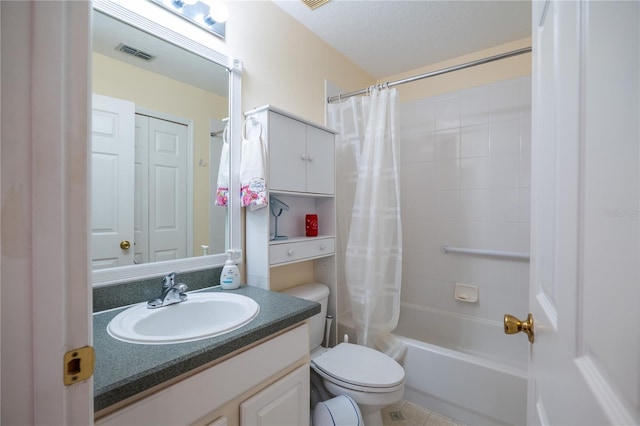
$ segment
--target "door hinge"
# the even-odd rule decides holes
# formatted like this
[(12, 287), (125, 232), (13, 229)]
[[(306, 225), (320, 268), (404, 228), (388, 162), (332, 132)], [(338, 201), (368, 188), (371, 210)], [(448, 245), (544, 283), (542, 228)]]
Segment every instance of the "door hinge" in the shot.
[(66, 386), (81, 382), (90, 378), (94, 374), (95, 360), (95, 352), (93, 347), (89, 346), (85, 346), (85, 347), (69, 351), (64, 355), (63, 374), (65, 387)]

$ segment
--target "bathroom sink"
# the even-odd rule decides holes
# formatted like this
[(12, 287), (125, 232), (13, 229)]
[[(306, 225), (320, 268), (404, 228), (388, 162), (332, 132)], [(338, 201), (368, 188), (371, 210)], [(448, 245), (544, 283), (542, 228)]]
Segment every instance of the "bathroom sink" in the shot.
[(194, 341), (221, 335), (239, 328), (253, 320), (259, 314), (259, 306), (252, 298), (232, 293), (206, 292), (189, 294), (186, 301), (155, 309), (148, 309), (146, 302), (135, 305), (118, 314), (108, 323), (107, 330), (112, 337), (125, 342), (143, 344), (170, 344)]

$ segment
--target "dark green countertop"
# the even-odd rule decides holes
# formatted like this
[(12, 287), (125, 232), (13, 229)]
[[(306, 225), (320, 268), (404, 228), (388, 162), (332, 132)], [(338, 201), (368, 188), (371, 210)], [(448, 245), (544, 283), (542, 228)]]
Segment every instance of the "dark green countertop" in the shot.
[(223, 335), (194, 342), (174, 344), (152, 345), (127, 343), (113, 338), (108, 334), (106, 328), (109, 321), (127, 307), (97, 313), (93, 315), (94, 346), (96, 354), (96, 361), (94, 379), (94, 412), (99, 411), (210, 362), (307, 319), (320, 312), (320, 304), (279, 293), (269, 291), (254, 287), (245, 286), (235, 290), (222, 290), (218, 287), (213, 287), (204, 291), (221, 291), (238, 293), (254, 299), (260, 306), (260, 311), (257, 317), (248, 324), (238, 329)]

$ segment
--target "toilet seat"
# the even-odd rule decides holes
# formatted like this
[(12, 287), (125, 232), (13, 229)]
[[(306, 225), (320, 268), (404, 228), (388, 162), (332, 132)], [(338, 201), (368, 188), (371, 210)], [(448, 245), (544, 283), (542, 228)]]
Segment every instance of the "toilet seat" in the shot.
[(404, 387), (404, 369), (394, 360), (381, 352), (364, 346), (347, 343), (340, 344), (312, 359), (311, 365), (318, 374), (337, 385), (350, 389), (365, 392), (392, 392)]

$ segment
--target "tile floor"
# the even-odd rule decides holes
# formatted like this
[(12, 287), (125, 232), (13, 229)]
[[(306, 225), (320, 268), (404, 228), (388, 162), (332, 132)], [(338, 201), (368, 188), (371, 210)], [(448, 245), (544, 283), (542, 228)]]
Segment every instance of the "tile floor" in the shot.
[(405, 400), (402, 400), (394, 404), (389, 405), (382, 410), (383, 426), (464, 426), (463, 424), (455, 420), (423, 408)]

